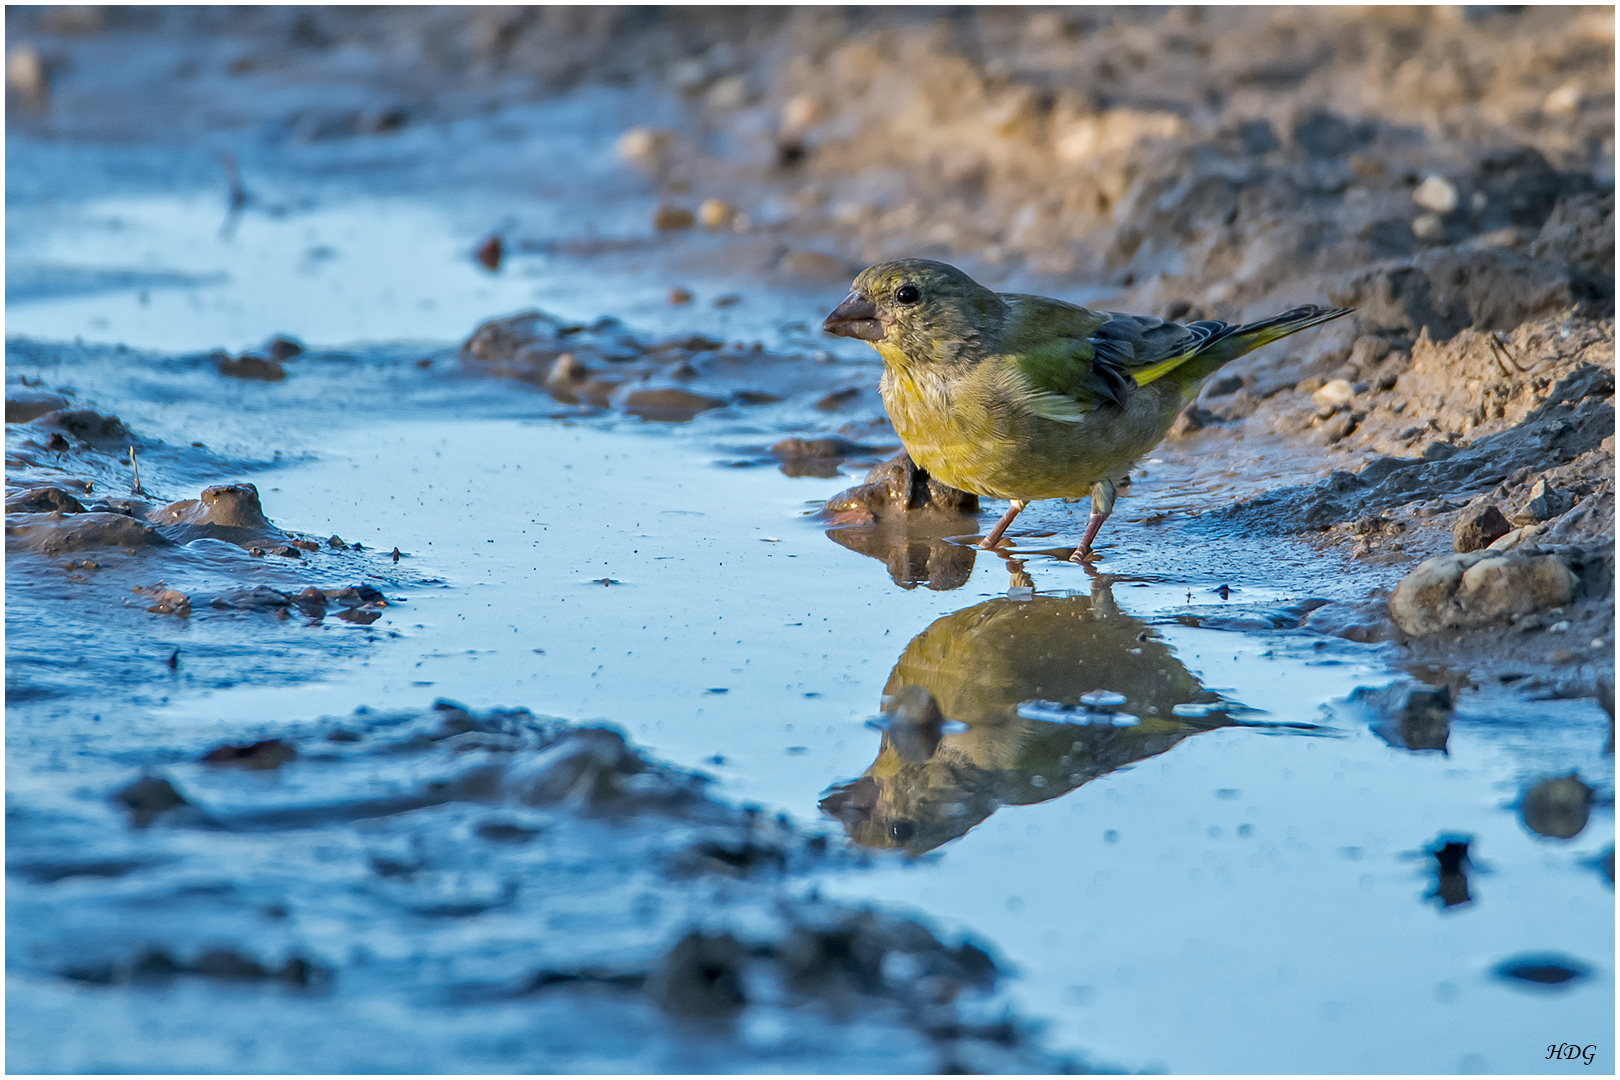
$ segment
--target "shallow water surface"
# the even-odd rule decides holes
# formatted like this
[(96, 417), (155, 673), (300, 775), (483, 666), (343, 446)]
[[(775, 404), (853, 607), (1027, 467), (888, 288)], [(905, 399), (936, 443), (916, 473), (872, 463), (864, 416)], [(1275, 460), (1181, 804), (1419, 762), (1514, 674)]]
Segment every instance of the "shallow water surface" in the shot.
[[(25, 376), (126, 421), (142, 444), (145, 486), (164, 499), (193, 498), (205, 483), (255, 482), (272, 522), (364, 546), (283, 565), (195, 543), (163, 562), (167, 586), (209, 595), (248, 579), (285, 587), (377, 582), (390, 604), (365, 625), (198, 611), (187, 621), (115, 602), (142, 573), (116, 566), (69, 588), (49, 560), (8, 558), (8, 836), (15, 850), (119, 847), (106, 795), (150, 767), (170, 767), (210, 792), (192, 761), (211, 746), (308, 733), (320, 720), (420, 709), (436, 698), (616, 725), (652, 756), (715, 778), (715, 792), (848, 839), (860, 864), (811, 873), (822, 894), (910, 910), (985, 941), (1018, 972), (1012, 995), (1054, 1046), (1115, 1066), (1183, 1071), (1564, 1071), (1543, 1059), (1548, 1041), (1598, 1041), (1597, 1070), (1612, 1069), (1613, 900), (1601, 863), (1614, 841), (1609, 720), (1593, 701), (1523, 701), (1498, 692), (1465, 693), (1434, 749), (1411, 750), (1374, 731), (1388, 718), (1351, 694), (1397, 681), (1387, 649), (1289, 630), (1214, 630), (1197, 623), (1233, 614), (1255, 626), (1312, 598), (1360, 599), (1376, 581), (1301, 542), (1216, 533), (1188, 511), (1229, 498), (1234, 486), (1166, 445), (1130, 488), (1093, 574), (1045, 551), (1083, 528), (1085, 506), (1038, 505), (1018, 521), (1016, 561), (938, 540), (956, 573), (948, 590), (892, 579), (888, 565), (832, 540), (812, 511), (862, 473), (790, 478), (763, 451), (782, 436), (837, 429), (808, 405), (813, 390), (876, 379), (872, 362), (783, 327), (816, 317), (820, 294), (762, 289), (740, 308), (677, 311), (662, 303), (665, 270), (548, 256), (492, 279), (464, 257), (476, 235), (447, 200), (335, 201), (248, 218), (222, 237), (218, 202), (200, 194), (116, 196), (11, 210), (8, 389)], [(69, 1021), (77, 1009), (19, 942), (50, 953), (126, 906), (202, 917), (222, 937), (250, 937), (246, 923), (207, 900), (211, 889), (269, 904), (293, 895), (303, 939), (348, 948), (339, 926), (380, 919), (366, 948), (451, 968), (475, 952), (499, 967), (501, 871), (478, 865), (441, 888), (474, 913), (432, 933), (327, 881), (217, 862), (207, 877), (128, 875), (130, 894), (42, 877), (11, 891), (12, 1016)], [(479, 320), (535, 303), (580, 318), (612, 313), (646, 334), (682, 331), (754, 338), (800, 358), (758, 375), (788, 400), (760, 409), (731, 405), (686, 424), (651, 424), (559, 404), (537, 388), (462, 373), (451, 346)], [(384, 822), (355, 840), (352, 802), (393, 774), (357, 767), (352, 788), (310, 789), (319, 826), (275, 833), (285, 866), (319, 866), (333, 848), (456, 844), (465, 814)], [(1530, 832), (1515, 806), (1533, 781), (1575, 771), (1600, 794), (1586, 827), (1567, 842)], [(273, 331), (297, 332), (316, 347), (277, 385), (222, 380), (201, 350), (249, 345)], [(952, 724), (930, 732), (874, 726), (886, 695), (926, 686)], [(1553, 987), (1497, 974), (1504, 961), (1546, 954), (1580, 962), (1586, 974)], [(177, 1047), (177, 1066), (310, 1068), (308, 1059)], [(129, 841), (135, 862), (228, 852), (211, 834), (142, 856), (157, 831)], [(50, 1057), (20, 1022), (12, 1031), (13, 1062), (48, 1068)], [(432, 1068), (477, 1068), (429, 1023)], [(308, 1007), (290, 997), (250, 1005), (261, 1024)], [(603, 1051), (602, 1068), (681, 1068)], [(91, 462), (110, 491), (123, 464), (111, 450)], [(180, 1016), (214, 1008), (188, 991), (171, 991)], [(673, 928), (702, 901), (687, 897), (660, 918)], [(1436, 857), (1447, 842), (1468, 844), (1463, 862)]]

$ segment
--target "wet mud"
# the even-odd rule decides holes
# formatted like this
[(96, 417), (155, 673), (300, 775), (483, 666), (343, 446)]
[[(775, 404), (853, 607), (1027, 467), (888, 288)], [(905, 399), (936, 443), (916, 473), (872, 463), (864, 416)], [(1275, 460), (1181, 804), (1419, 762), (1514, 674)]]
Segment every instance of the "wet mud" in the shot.
[[(1540, 1071), (1546, 1044), (1612, 1022), (1614, 594), (1613, 11), (1590, 9), (265, 9), (8, 9), (7, 465), (8, 1069), (58, 1071)], [(1127, 480), (1092, 567), (1068, 565), (1086, 507), (1036, 503), (993, 553), (974, 546), (1003, 507), (941, 484), (909, 460), (883, 413), (871, 350), (814, 332), (864, 264), (901, 255), (947, 259), (992, 286), (1173, 319), (1251, 320), (1304, 302), (1356, 307), (1353, 316), (1265, 348), (1220, 371)]]

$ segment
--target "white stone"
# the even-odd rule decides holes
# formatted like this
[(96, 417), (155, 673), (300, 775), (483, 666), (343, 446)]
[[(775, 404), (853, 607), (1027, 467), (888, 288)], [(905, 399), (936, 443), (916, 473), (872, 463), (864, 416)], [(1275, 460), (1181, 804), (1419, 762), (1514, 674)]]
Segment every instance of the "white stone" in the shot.
[(1435, 174), (1431, 174), (1413, 190), (1412, 199), (1415, 204), (1424, 209), (1440, 214), (1450, 213), (1459, 205), (1459, 191), (1454, 183), (1442, 176)]

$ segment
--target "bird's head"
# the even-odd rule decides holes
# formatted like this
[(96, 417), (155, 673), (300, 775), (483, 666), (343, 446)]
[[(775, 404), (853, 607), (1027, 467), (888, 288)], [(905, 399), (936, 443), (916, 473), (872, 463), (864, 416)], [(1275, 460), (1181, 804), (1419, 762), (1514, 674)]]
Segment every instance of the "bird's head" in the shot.
[(998, 295), (949, 264), (924, 259), (905, 259), (876, 264), (861, 272), (854, 280), (851, 294), (824, 319), (824, 332), (869, 341), (887, 358), (892, 350), (912, 359), (939, 358), (956, 355), (964, 345), (977, 344), (985, 334), (998, 328), (1007, 308)]

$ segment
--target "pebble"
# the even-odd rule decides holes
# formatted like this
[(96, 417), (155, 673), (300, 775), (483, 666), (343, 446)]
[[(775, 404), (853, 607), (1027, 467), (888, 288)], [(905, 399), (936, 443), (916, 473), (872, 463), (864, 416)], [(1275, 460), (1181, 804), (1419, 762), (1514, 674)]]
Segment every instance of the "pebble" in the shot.
[(42, 98), (48, 89), (48, 75), (45, 64), (37, 49), (30, 45), (18, 45), (9, 50), (6, 57), (6, 81), (7, 89), (25, 97)]
[(1521, 803), (1521, 814), (1527, 827), (1539, 835), (1562, 840), (1572, 839), (1585, 829), (1593, 802), (1593, 791), (1573, 772), (1566, 776), (1541, 780), (1526, 791)]
[(1453, 182), (1436, 174), (1431, 174), (1412, 191), (1412, 201), (1420, 207), (1438, 214), (1447, 214), (1456, 209), (1460, 200), (1458, 188)]
[(783, 106), (780, 124), (780, 132), (785, 136), (796, 137), (802, 135), (805, 130), (820, 121), (824, 115), (824, 110), (817, 100), (805, 95), (798, 95), (788, 100)]
[(617, 154), (626, 161), (637, 162), (647, 161), (657, 156), (668, 146), (671, 140), (669, 133), (645, 127), (638, 127), (625, 132), (619, 139), (616, 145)]
[(1568, 509), (1569, 500), (1567, 495), (1551, 487), (1545, 479), (1540, 479), (1531, 488), (1530, 497), (1525, 510), (1526, 514), (1537, 522), (1547, 521), (1560, 515)]
[(1487, 547), (1499, 538), (1512, 531), (1512, 526), (1496, 506), (1487, 502), (1465, 510), (1453, 530), (1454, 550), (1459, 553), (1476, 551)]
[(674, 230), (690, 228), (695, 224), (694, 214), (688, 209), (676, 207), (661, 206), (654, 211), (653, 222), (655, 228), (662, 230)]
[(1356, 396), (1354, 388), (1347, 380), (1341, 378), (1329, 381), (1312, 394), (1312, 401), (1319, 406), (1338, 408), (1348, 405)]
[(1582, 99), (1581, 89), (1578, 83), (1571, 82), (1562, 85), (1549, 93), (1543, 103), (1542, 111), (1550, 115), (1560, 116), (1574, 112), (1580, 107)]
[(1442, 236), (1444, 230), (1443, 223), (1439, 215), (1432, 213), (1424, 213), (1414, 218), (1411, 224), (1411, 231), (1417, 238), (1425, 240), (1434, 240)]
[(697, 214), (698, 221), (707, 229), (722, 229), (730, 226), (737, 213), (737, 208), (728, 203), (718, 199), (706, 199), (700, 204)]

